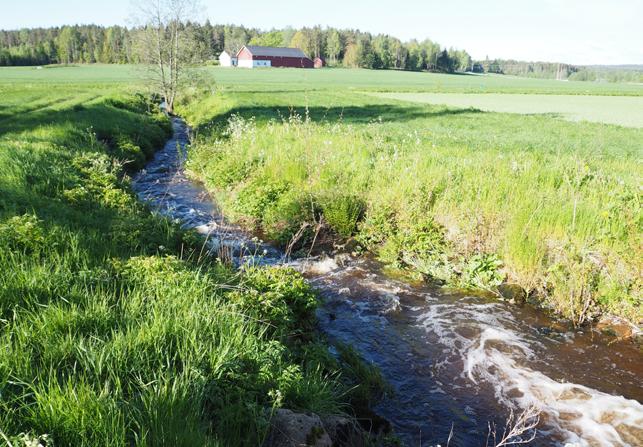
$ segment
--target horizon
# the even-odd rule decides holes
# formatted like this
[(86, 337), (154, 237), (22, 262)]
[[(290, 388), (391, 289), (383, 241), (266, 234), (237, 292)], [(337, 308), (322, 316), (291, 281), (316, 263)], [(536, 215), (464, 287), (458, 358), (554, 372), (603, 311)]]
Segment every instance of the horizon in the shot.
[[(466, 0), (455, 0), (446, 6), (433, 1), (401, 0), (394, 8), (380, 5), (368, 5), (362, 0), (345, 5), (336, 0), (328, 0), (323, 10), (312, 14), (292, 0), (283, 1), (279, 8), (263, 4), (257, 0), (240, 0), (234, 5), (216, 6), (213, 1), (202, 1), (203, 9), (197, 21), (202, 23), (208, 20), (214, 24), (236, 24), (267, 31), (274, 29), (311, 27), (319, 25), (323, 28), (356, 29), (373, 34), (388, 34), (404, 41), (429, 39), (438, 43), (444, 48), (454, 48), (466, 50), (474, 60), (495, 59), (563, 63), (575, 65), (643, 65), (643, 48), (631, 43), (643, 41), (643, 28), (637, 26), (637, 18), (643, 16), (643, 3), (632, 0), (615, 0), (608, 15), (599, 0), (571, 0), (562, 5), (553, 0), (546, 0), (538, 6), (524, 1), (492, 0), (483, 6)], [(25, 0), (0, 16), (0, 29), (9, 30), (82, 24), (131, 26), (131, 17), (135, 2), (128, 0), (113, 0), (108, 5), (76, 0), (65, 0), (54, 4), (41, 0)]]

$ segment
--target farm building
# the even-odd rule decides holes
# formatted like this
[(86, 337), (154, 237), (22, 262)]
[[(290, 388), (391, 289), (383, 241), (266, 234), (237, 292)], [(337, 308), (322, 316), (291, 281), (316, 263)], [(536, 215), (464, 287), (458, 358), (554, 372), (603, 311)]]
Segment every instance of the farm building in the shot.
[(326, 64), (324, 59), (320, 57), (316, 57), (313, 61), (314, 65), (314, 68), (318, 69), (319, 68), (323, 68)]
[(237, 54), (238, 66), (247, 68), (264, 67), (282, 67), (305, 68), (313, 68), (313, 61), (309, 58), (298, 48), (285, 48), (254, 46), (244, 46)]
[(231, 56), (227, 51), (223, 51), (220, 55), (219, 58), (220, 66), (229, 67), (233, 67), (237, 65), (237, 57), (235, 56)]

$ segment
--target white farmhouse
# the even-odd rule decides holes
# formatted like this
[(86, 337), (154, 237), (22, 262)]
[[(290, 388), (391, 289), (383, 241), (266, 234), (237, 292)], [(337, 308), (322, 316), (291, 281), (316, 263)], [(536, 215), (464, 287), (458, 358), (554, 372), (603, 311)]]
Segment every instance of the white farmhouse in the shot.
[(235, 56), (231, 56), (227, 51), (223, 51), (220, 55), (219, 58), (220, 66), (225, 67), (233, 67), (237, 66), (237, 57)]

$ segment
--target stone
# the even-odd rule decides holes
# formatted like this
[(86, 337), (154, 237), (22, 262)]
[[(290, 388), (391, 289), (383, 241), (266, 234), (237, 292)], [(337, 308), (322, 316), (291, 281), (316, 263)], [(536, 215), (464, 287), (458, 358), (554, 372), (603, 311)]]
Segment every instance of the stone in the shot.
[(325, 429), (331, 438), (333, 447), (361, 447), (366, 446), (366, 441), (367, 437), (364, 431), (355, 420), (340, 416), (330, 416), (323, 418), (322, 422)]
[(498, 286), (498, 291), (502, 296), (505, 299), (509, 301), (513, 304), (524, 304), (527, 298), (527, 294), (521, 286), (517, 284), (504, 283)]
[(619, 339), (631, 339), (636, 342), (637, 337), (640, 337), (641, 330), (635, 325), (621, 318), (607, 315), (602, 317), (596, 324), (595, 328), (605, 335), (618, 338)]
[(268, 447), (332, 447), (333, 443), (320, 418), (315, 414), (296, 413), (291, 410), (285, 409), (277, 409), (272, 416), (270, 432), (263, 446)]

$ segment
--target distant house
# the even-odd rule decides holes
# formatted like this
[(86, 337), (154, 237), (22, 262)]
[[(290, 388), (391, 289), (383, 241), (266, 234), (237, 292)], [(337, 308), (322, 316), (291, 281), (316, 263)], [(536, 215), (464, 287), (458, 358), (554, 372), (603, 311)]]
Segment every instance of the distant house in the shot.
[(233, 56), (230, 55), (227, 51), (223, 51), (220, 55), (219, 58), (220, 66), (228, 67), (232, 67), (237, 66), (237, 57)]
[(318, 69), (319, 68), (323, 68), (326, 64), (324, 59), (320, 57), (315, 57), (314, 61), (313, 59), (314, 67), (314, 68)]
[(265, 67), (282, 67), (305, 68), (313, 68), (313, 61), (309, 58), (298, 48), (280, 48), (274, 47), (252, 46), (243, 46), (237, 54), (238, 66), (246, 68)]

